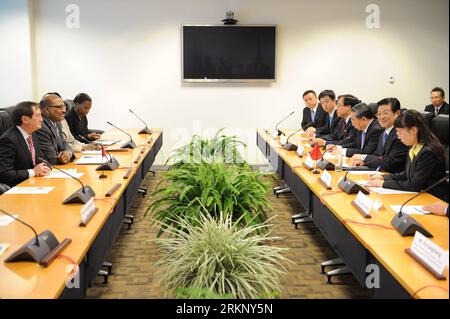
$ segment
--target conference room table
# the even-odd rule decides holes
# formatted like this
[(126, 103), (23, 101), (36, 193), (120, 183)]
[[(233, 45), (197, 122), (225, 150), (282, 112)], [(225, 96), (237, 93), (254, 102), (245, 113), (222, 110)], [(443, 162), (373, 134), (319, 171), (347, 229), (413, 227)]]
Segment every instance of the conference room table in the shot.
[[(79, 179), (86, 185), (90, 185), (95, 192), (94, 204), (98, 210), (84, 227), (80, 226), (82, 204), (62, 204), (64, 199), (82, 186), (76, 180), (69, 178), (49, 178), (33, 177), (16, 186), (27, 187), (55, 187), (47, 194), (5, 194), (0, 197), (0, 208), (9, 213), (15, 215), (35, 228), (38, 234), (45, 230), (50, 230), (60, 242), (67, 238), (72, 241), (51, 264), (45, 268), (34, 262), (24, 262), (4, 263), (5, 259), (24, 244), (34, 237), (33, 232), (19, 222), (15, 221), (6, 226), (0, 226), (0, 243), (9, 243), (10, 247), (0, 258), (0, 298), (85, 298), (87, 288), (94, 280), (122, 227), (125, 215), (131, 206), (141, 184), (154, 161), (162, 145), (162, 129), (153, 129), (151, 134), (139, 134), (137, 129), (125, 130), (132, 135), (137, 148), (109, 152), (119, 161), (119, 167), (112, 171), (104, 171), (106, 178), (99, 178), (101, 171), (96, 170), (97, 165), (78, 165), (74, 162), (56, 167), (66, 169), (76, 169), (78, 173), (84, 173)], [(126, 141), (129, 137), (118, 131), (112, 131), (103, 133), (102, 139), (109, 139)], [(111, 196), (105, 196), (116, 184), (121, 184)], [(74, 265), (78, 265), (78, 276), (74, 278)], [(81, 157), (82, 153), (75, 153), (77, 159)]]
[[(445, 274), (447, 278), (443, 280), (438, 280), (404, 250), (411, 247), (413, 237), (403, 237), (392, 227), (391, 222), (396, 213), (390, 205), (401, 205), (413, 195), (409, 194), (378, 194), (372, 191), (368, 196), (373, 200), (379, 200), (384, 205), (377, 211), (371, 211), (371, 218), (366, 218), (350, 203), (356, 198), (356, 194), (347, 194), (338, 188), (338, 181), (346, 172), (329, 171), (332, 177), (331, 191), (318, 180), (323, 172), (320, 168), (320, 174), (315, 174), (303, 164), (311, 147), (303, 131), (294, 135), (288, 140), (294, 144), (304, 146), (305, 150), (301, 158), (296, 151), (288, 151), (281, 146), (279, 137), (275, 138), (267, 130), (257, 129), (256, 144), (277, 174), (290, 188), (293, 194), (311, 216), (313, 221), (339, 257), (343, 259), (346, 265), (361, 285), (369, 290), (372, 298), (449, 298), (448, 267)], [(432, 241), (448, 252), (449, 242), (449, 221), (447, 216), (427, 215), (413, 215), (433, 236)], [(442, 201), (427, 192), (413, 200), (407, 205), (422, 205)], [(379, 288), (367, 288), (366, 280), (370, 274), (375, 274), (374, 269), (378, 270)], [(354, 181), (368, 180), (369, 174), (363, 175), (349, 173), (347, 177)], [(287, 137), (296, 130), (282, 130)]]

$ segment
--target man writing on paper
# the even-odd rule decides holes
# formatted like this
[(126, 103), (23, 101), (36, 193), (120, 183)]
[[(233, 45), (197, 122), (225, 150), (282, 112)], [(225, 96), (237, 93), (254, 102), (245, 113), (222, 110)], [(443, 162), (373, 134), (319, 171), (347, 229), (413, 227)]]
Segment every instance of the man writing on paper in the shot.
[(60, 123), (64, 118), (66, 111), (66, 107), (62, 99), (58, 96), (54, 94), (49, 94), (44, 96), (40, 102), (40, 107), (43, 117), (43, 123), (41, 128), (35, 133), (37, 134), (44, 158), (51, 164), (65, 164), (74, 159), (73, 152), (62, 132), (61, 124)]
[(350, 160), (350, 166), (357, 166), (366, 165), (371, 168), (378, 168), (390, 173), (395, 173), (404, 171), (406, 162), (406, 155), (408, 152), (408, 147), (401, 142), (398, 137), (396, 128), (394, 126), (395, 119), (400, 115), (401, 109), (401, 105), (399, 100), (395, 98), (385, 98), (377, 103), (378, 107), (378, 111), (377, 115), (380, 125), (384, 128), (384, 132), (379, 136), (376, 151), (372, 154), (354, 154)]
[(31, 177), (38, 176), (45, 176), (49, 174), (50, 170), (44, 163), (39, 163), (38, 158), (41, 157), (41, 151), (38, 139), (34, 132), (40, 129), (43, 121), (40, 109), (38, 104), (33, 102), (22, 102), (17, 105), (12, 114), (12, 120), (15, 125), (6, 131), (0, 138), (0, 182), (8, 185), (12, 187)]

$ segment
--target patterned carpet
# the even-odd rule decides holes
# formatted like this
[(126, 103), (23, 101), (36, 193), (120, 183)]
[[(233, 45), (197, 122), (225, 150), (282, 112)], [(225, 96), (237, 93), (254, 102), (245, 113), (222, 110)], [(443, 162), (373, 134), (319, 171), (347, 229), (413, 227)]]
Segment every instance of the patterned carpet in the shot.
[[(337, 257), (325, 239), (311, 222), (296, 229), (291, 223), (291, 215), (298, 213), (301, 207), (291, 194), (282, 194), (278, 199), (271, 193), (272, 211), (267, 212), (269, 217), (274, 216), (273, 222), (274, 228), (273, 235), (283, 238), (273, 244), (279, 247), (286, 247), (290, 249), (287, 255), (293, 262), (283, 280), (282, 285), (281, 298), (368, 298), (368, 294), (351, 275), (333, 278), (334, 285), (327, 284), (326, 276), (320, 274), (320, 262)], [(88, 298), (118, 298), (122, 299), (135, 298), (167, 298), (171, 296), (159, 286), (156, 273), (158, 269), (154, 265), (157, 260), (156, 251), (156, 246), (152, 239), (156, 238), (155, 228), (151, 225), (150, 216), (144, 217), (145, 210), (151, 201), (151, 195), (145, 198), (137, 197), (130, 212), (135, 216), (135, 222), (130, 230), (124, 227), (107, 260), (113, 263), (113, 273), (107, 285), (102, 285), (102, 278), (98, 278), (97, 282), (87, 292)], [(149, 194), (153, 191), (163, 172), (157, 170), (155, 178), (149, 173), (141, 186), (148, 188)], [(280, 181), (269, 177), (274, 186), (279, 185)]]

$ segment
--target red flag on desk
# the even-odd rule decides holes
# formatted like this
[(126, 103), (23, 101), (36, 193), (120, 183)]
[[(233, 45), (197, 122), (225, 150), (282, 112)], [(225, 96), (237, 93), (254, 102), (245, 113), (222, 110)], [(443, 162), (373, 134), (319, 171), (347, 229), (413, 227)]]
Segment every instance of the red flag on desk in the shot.
[(314, 147), (310, 153), (311, 158), (314, 160), (320, 160), (322, 158), (322, 154), (319, 147), (318, 143), (317, 142), (314, 146)]
[(104, 158), (108, 156), (107, 155), (105, 149), (103, 145), (101, 145), (102, 158), (103, 156)]

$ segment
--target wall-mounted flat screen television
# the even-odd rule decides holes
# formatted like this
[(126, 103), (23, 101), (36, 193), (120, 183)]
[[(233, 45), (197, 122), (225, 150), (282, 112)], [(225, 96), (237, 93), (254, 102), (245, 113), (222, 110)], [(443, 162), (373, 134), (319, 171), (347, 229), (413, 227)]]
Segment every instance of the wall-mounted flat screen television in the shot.
[(276, 25), (182, 25), (182, 76), (184, 82), (230, 82), (275, 81)]

